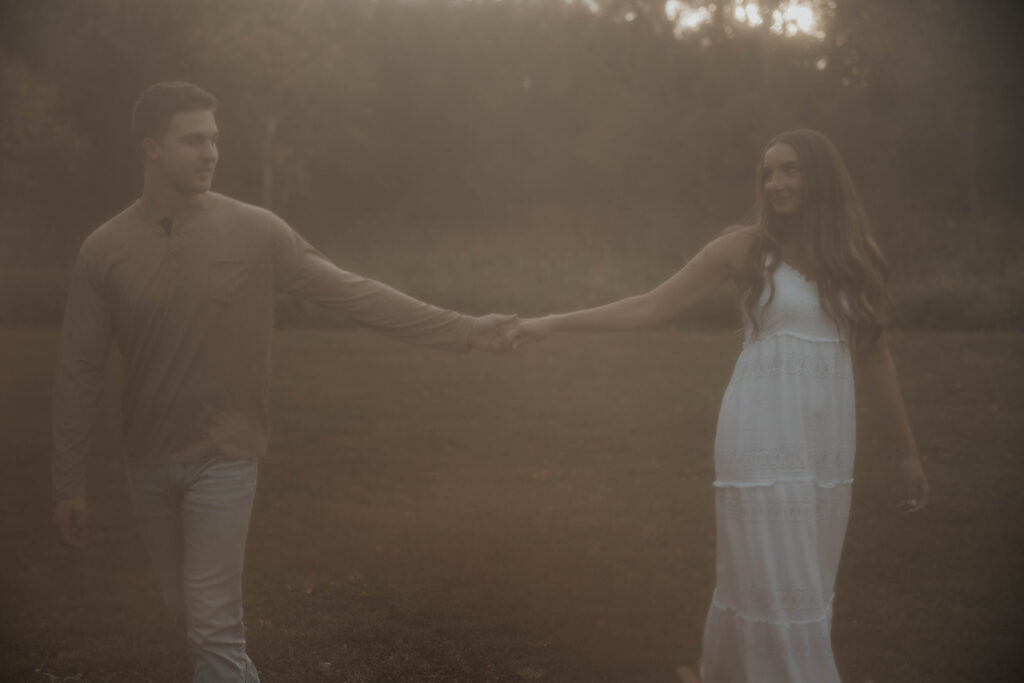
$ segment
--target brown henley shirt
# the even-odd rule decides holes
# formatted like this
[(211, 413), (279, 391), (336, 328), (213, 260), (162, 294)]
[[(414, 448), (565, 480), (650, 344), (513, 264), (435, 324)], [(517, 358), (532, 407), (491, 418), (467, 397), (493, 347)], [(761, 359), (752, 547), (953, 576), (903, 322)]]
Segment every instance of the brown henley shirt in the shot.
[(250, 458), (264, 454), (268, 441), (268, 396), (275, 293), (288, 293), (343, 312), (358, 322), (409, 342), (451, 350), (467, 351), (472, 318), (418, 301), (378, 282), (338, 269), (273, 213), (210, 191), (172, 218), (169, 231), (138, 201), (93, 232), (82, 245), (73, 272), (62, 329), (53, 396), (53, 500), (85, 494), (85, 460), (104, 382), (110, 342), (115, 339), (124, 360), (123, 437), (129, 462), (160, 464), (219, 457)]

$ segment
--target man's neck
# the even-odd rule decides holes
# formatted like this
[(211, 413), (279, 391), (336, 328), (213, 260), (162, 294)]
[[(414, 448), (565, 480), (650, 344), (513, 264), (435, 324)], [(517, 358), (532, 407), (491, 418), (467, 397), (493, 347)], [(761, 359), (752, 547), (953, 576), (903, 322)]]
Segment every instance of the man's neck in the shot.
[(147, 177), (144, 183), (141, 199), (142, 204), (147, 213), (160, 217), (170, 216), (195, 207), (206, 193), (199, 193), (183, 194), (174, 190), (165, 184), (156, 182)]

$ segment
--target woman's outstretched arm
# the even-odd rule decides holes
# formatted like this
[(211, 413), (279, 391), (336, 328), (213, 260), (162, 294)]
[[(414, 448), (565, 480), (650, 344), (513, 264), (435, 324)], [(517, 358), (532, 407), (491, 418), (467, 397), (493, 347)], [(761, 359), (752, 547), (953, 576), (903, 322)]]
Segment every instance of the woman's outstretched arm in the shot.
[(748, 228), (737, 228), (713, 240), (680, 270), (656, 288), (643, 294), (629, 297), (597, 307), (521, 321), (512, 333), (515, 345), (539, 340), (553, 332), (601, 332), (630, 330), (653, 326), (678, 314), (702, 300), (723, 284), (741, 272), (755, 236), (754, 231)]
[(904, 490), (900, 505), (901, 509), (908, 512), (920, 510), (928, 503), (929, 487), (906, 411), (897, 376), (884, 331), (870, 348), (858, 354), (858, 368), (869, 393), (870, 403), (876, 406), (881, 413), (891, 437), (896, 443), (899, 469), (904, 480)]

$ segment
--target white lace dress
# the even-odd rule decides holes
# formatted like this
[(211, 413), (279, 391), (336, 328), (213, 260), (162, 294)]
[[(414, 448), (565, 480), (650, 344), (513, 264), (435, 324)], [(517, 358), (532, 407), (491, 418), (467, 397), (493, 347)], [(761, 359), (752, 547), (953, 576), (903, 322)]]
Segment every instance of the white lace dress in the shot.
[(839, 683), (830, 641), (834, 581), (848, 521), (856, 434), (854, 388), (851, 356), (835, 324), (821, 308), (816, 286), (784, 262), (774, 274), (776, 294), (762, 315), (762, 330), (752, 341), (748, 322), (746, 341), (722, 401), (715, 442), (717, 542), (716, 587), (705, 624), (701, 665), (703, 683)]

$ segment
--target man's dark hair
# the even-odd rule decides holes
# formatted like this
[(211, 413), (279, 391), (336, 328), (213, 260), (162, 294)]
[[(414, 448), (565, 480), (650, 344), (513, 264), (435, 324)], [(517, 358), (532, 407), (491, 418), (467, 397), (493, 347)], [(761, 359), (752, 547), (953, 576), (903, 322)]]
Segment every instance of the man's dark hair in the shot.
[(148, 137), (158, 139), (163, 135), (172, 116), (180, 112), (203, 110), (216, 110), (218, 103), (216, 98), (210, 93), (191, 83), (176, 81), (158, 82), (146, 89), (137, 100), (133, 108), (132, 129), (134, 142), (139, 149), (144, 138)]

